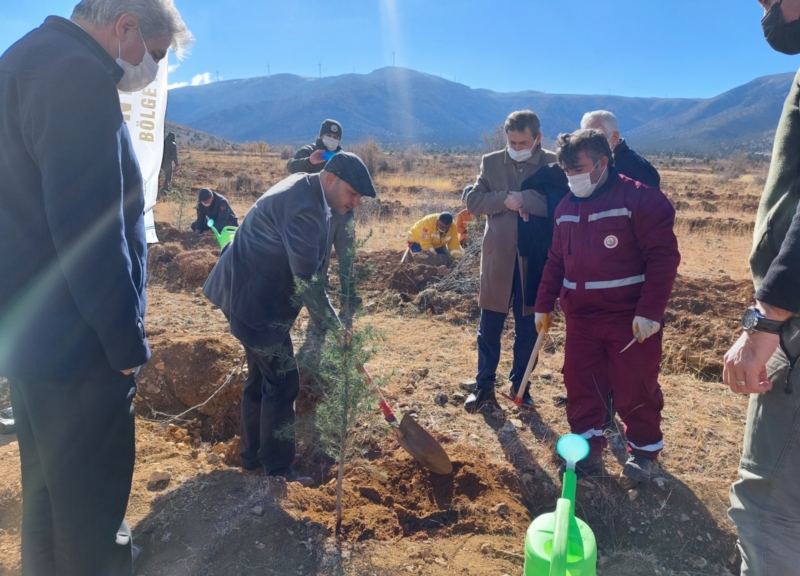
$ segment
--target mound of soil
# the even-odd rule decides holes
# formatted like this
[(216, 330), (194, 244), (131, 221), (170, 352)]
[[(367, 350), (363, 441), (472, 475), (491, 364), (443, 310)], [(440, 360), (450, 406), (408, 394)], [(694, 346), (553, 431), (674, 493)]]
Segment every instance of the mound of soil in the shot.
[[(528, 511), (512, 496), (520, 491), (516, 477), (511, 472), (491, 464), (451, 455), (454, 471), (449, 475), (437, 475), (426, 470), (399, 450), (395, 455), (389, 455), (347, 471), (344, 482), (342, 536), (349, 541), (391, 540), (401, 536), (417, 537), (422, 540), (433, 536), (465, 533), (474, 534), (503, 534), (519, 536), (519, 530), (530, 522)], [(333, 531), (335, 526), (336, 482), (332, 481), (316, 490), (289, 488), (288, 497), (296, 510)]]
[[(231, 339), (205, 336), (173, 336), (167, 341), (156, 338), (151, 342), (153, 357), (144, 367), (137, 381), (139, 388), (136, 402), (152, 412), (178, 414), (205, 401), (221, 387), (231, 374), (236, 371), (243, 354)], [(238, 432), (241, 394), (246, 370), (244, 365), (228, 385), (204, 406), (196, 410), (204, 417), (203, 437), (208, 440), (226, 440)]]
[(409, 294), (417, 294), (433, 283), (437, 282), (447, 275), (454, 262), (448, 256), (428, 254), (409, 255), (403, 263), (400, 262), (404, 253), (400, 251), (383, 250), (385, 251), (363, 252), (356, 255), (356, 266), (370, 269), (371, 273), (359, 287), (361, 292), (379, 292), (383, 293), (388, 290)]
[(161, 243), (150, 245), (148, 255), (148, 282), (162, 285), (170, 291), (193, 290), (202, 286), (219, 258), (220, 250), (217, 241), (212, 237), (197, 235), (191, 232), (182, 232), (164, 224), (159, 224), (156, 229)]
[(662, 367), (671, 372), (692, 372), (705, 377), (720, 377), (722, 373), (722, 363), (723, 355), (741, 332), (741, 312), (754, 301), (754, 290), (751, 281), (736, 281), (726, 276), (712, 279), (697, 279), (678, 275), (665, 317), (666, 334)]
[(743, 221), (733, 218), (698, 217), (700, 218), (676, 218), (676, 225), (684, 224), (688, 226), (690, 232), (708, 231), (719, 232), (727, 232), (735, 234), (751, 234), (754, 228), (754, 221)]

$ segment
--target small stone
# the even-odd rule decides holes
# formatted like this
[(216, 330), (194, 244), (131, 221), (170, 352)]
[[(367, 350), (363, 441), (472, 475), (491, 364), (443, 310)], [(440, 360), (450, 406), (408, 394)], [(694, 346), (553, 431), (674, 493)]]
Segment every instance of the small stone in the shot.
[(501, 516), (504, 516), (509, 513), (509, 508), (507, 504), (503, 503), (498, 503), (490, 510), (494, 513)]
[(434, 397), (434, 403), (441, 407), (443, 407), (448, 401), (448, 395), (440, 391), (437, 391)]
[(164, 471), (154, 471), (151, 475), (148, 481), (148, 489), (153, 490), (161, 490), (167, 487), (171, 479), (171, 473)]
[(448, 564), (444, 559), (440, 558), (437, 558), (433, 561), (436, 563), (442, 566), (447, 566)]
[(697, 556), (690, 556), (687, 563), (694, 568), (698, 569), (702, 569), (708, 566), (708, 562), (705, 558)]
[(228, 446), (223, 443), (218, 443), (212, 448), (212, 452), (215, 454), (220, 455), (226, 452)]
[(197, 459), (199, 455), (198, 451), (196, 450), (192, 450), (191, 454), (190, 452), (190, 457), (193, 459)]
[(680, 522), (686, 522), (690, 521), (690, 518), (685, 514), (681, 514), (680, 518)]
[(220, 462), (220, 459), (218, 455), (213, 453), (213, 452), (208, 454), (206, 459), (208, 464), (214, 465)]
[(264, 543), (258, 542), (256, 542), (255, 545), (256, 548), (260, 550), (262, 550), (266, 547)]
[(653, 483), (661, 490), (665, 490), (666, 488), (666, 481), (663, 477), (658, 477), (653, 479)]
[(517, 429), (522, 429), (524, 428), (524, 424), (518, 419), (509, 419), (509, 423), (510, 423)]
[(156, 370), (160, 371), (164, 371), (165, 369), (165, 364), (163, 361), (158, 363), (155, 366)]
[(632, 526), (629, 529), (629, 530), (631, 533), (635, 533), (636, 532), (636, 528)]
[(479, 440), (481, 439), (477, 434), (471, 433), (469, 436), (470, 439), (473, 440)]
[(250, 510), (256, 516), (261, 517), (263, 514), (263, 508), (260, 506), (256, 506)]
[(150, 394), (157, 394), (161, 392), (160, 388), (152, 384), (147, 384), (146, 389), (146, 391)]
[(633, 502), (638, 499), (639, 495), (640, 495), (638, 491), (634, 489), (628, 491), (628, 497), (631, 502)]
[(526, 473), (525, 473), (521, 475), (521, 479), (524, 485), (525, 484), (532, 484), (534, 480), (534, 479), (533, 475)]
[(452, 397), (454, 402), (461, 402), (465, 401), (465, 395), (457, 392), (455, 393), (454, 393)]
[(598, 557), (598, 563), (601, 567), (602, 566), (608, 561), (608, 557), (602, 555)]
[(493, 547), (488, 543), (483, 543), (480, 549), (481, 553), (486, 554), (491, 554), (493, 551)]

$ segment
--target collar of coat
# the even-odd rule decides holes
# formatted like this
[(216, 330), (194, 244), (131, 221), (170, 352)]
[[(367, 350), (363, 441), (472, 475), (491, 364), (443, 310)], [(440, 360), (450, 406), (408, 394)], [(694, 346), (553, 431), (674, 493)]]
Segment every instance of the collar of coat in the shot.
[(116, 84), (121, 80), (124, 73), (123, 69), (118, 65), (116, 61), (92, 36), (76, 23), (58, 16), (48, 16), (44, 22), (43, 27), (66, 34), (79, 41), (95, 53), (114, 80)]
[(332, 213), (331, 209), (326, 199), (324, 190), (321, 183), (321, 179), (319, 174), (314, 174), (309, 176), (309, 181), (313, 188), (319, 188), (320, 194), (322, 199), (323, 207), (325, 211), (327, 219), (330, 220)]
[(537, 148), (535, 152), (533, 152), (530, 158), (523, 162), (517, 162), (511, 159), (508, 153), (508, 149), (506, 147), (504, 158), (504, 164), (514, 163), (515, 164), (521, 164), (521, 163), (533, 165), (537, 165), (540, 163), (542, 154), (542, 148), (541, 143)]

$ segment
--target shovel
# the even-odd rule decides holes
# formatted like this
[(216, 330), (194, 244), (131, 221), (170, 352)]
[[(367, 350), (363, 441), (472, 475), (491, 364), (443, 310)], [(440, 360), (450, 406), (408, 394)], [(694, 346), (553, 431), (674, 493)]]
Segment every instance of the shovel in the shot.
[(516, 397), (512, 397), (508, 394), (502, 393), (505, 398), (511, 401), (516, 405), (522, 408), (528, 408), (523, 405), (523, 398), (524, 392), (528, 385), (529, 379), (545, 339), (545, 333), (543, 332), (538, 336), (533, 350), (517, 393)]
[[(379, 389), (375, 387), (372, 391), (380, 396), (380, 406), (386, 421), (392, 426), (400, 446), (420, 464), (432, 472), (444, 475), (452, 473), (453, 467), (448, 455), (439, 443), (426, 431), (409, 414), (405, 414), (398, 426), (396, 416)], [(370, 385), (373, 380), (365, 367), (360, 368)]]

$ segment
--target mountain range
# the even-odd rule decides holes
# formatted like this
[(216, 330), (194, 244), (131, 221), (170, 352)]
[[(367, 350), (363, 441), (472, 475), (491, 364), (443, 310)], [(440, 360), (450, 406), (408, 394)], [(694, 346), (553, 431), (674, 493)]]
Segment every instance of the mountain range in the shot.
[(179, 88), (170, 92), (167, 120), (234, 142), (259, 141), (275, 144), (297, 145), (312, 142), (324, 117), (342, 122), (345, 141), (355, 142), (373, 139), (388, 148), (413, 144), (436, 148), (482, 146), (482, 135), (489, 133), (512, 111), (526, 108), (535, 111), (541, 119), (544, 137), (552, 141), (560, 133), (576, 130), (584, 111), (608, 109), (617, 116), (623, 136), (637, 149), (666, 152), (769, 152), (781, 110), (795, 73), (788, 73), (762, 77), (713, 98), (643, 98), (606, 95), (568, 95), (531, 91), (503, 93), (479, 89), (409, 69), (388, 67), (364, 75), (352, 74), (322, 78), (283, 74)]

